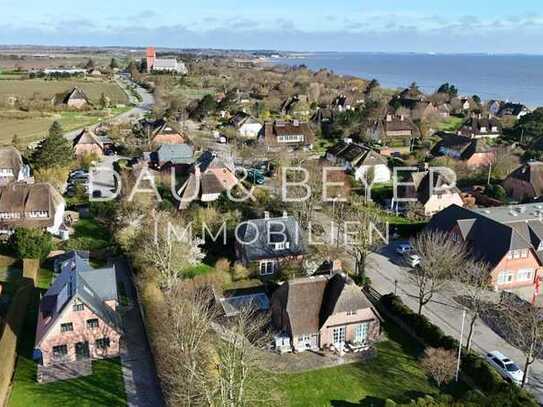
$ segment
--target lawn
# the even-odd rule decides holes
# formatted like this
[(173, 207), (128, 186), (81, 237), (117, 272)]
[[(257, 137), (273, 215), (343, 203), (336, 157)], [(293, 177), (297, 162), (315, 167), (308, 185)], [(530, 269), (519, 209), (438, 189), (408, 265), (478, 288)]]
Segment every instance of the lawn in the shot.
[(111, 245), (111, 234), (107, 228), (94, 219), (90, 218), (82, 218), (74, 226), (74, 233), (65, 244), (67, 249), (78, 250), (98, 250), (103, 249)]
[[(329, 406), (354, 406), (362, 405), (382, 407), (387, 399), (391, 399), (397, 402), (406, 402), (424, 394), (439, 394), (439, 389), (432, 384), (418, 365), (417, 359), (423, 350), (395, 326), (387, 323), (385, 327), (389, 339), (378, 344), (376, 358), (364, 363), (357, 363), (300, 373), (288, 374), (282, 374), (275, 377), (276, 387), (281, 396), (282, 404), (288, 406), (310, 406), (314, 407)], [(445, 391), (458, 397), (468, 390), (467, 385), (460, 383), (449, 388)]]
[(126, 399), (120, 361), (116, 359), (97, 361), (93, 363), (93, 374), (87, 377), (39, 385), (36, 381), (36, 374), (37, 368), (35, 362), (31, 359), (35, 335), (35, 329), (40, 289), (36, 289), (24, 321), (23, 333), (19, 339), (18, 348), (18, 358), (8, 407), (40, 406), (44, 407), (53, 406), (75, 406), (79, 407), (92, 406), (126, 406)]
[(102, 93), (109, 97), (113, 104), (126, 104), (128, 99), (124, 91), (113, 81), (109, 81), (90, 79), (70, 79), (54, 80), (34, 79), (14, 80), (7, 79), (1, 81), (0, 90), (0, 100), (3, 101), (11, 96), (28, 98), (49, 99), (59, 93), (63, 93), (75, 87), (81, 88), (92, 102), (97, 102), (100, 98)]
[(437, 126), (439, 131), (450, 132), (454, 132), (459, 129), (462, 124), (465, 120), (463, 118), (454, 116), (450, 116), (450, 117), (443, 121)]
[(20, 118), (16, 116), (10, 118), (10, 112), (3, 112), (0, 122), (2, 123), (2, 135), (0, 135), (0, 145), (11, 145), (13, 135), (17, 134), (21, 144), (28, 144), (41, 139), (45, 137), (50, 126), (56, 119), (60, 122), (66, 132), (96, 124), (102, 120), (106, 120), (126, 111), (130, 108), (112, 108), (109, 113), (96, 111), (84, 112), (73, 112), (71, 111), (47, 114), (40, 114), (30, 115), (26, 118)]

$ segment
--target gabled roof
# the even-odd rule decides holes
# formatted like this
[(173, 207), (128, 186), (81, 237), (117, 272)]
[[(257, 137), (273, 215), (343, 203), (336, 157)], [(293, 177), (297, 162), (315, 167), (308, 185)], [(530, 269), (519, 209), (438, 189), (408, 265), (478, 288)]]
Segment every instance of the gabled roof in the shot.
[[(442, 138), (432, 149), (432, 154), (436, 156), (444, 155), (443, 149), (454, 153), (458, 156), (452, 158), (467, 160), (476, 153), (482, 153), (495, 151), (483, 139), (475, 139), (465, 136), (449, 133), (442, 133), (438, 135)], [(450, 156), (452, 154), (445, 154)]]
[(543, 258), (542, 252), (538, 252), (538, 247), (534, 245), (543, 239), (543, 204), (526, 204), (514, 206), (474, 209), (462, 208), (456, 205), (452, 205), (433, 216), (428, 226), (429, 229), (438, 230), (444, 232), (451, 232), (457, 225), (473, 256), (484, 261), (493, 266), (497, 265), (509, 251), (519, 249), (534, 249), (539, 258)]
[(521, 114), (521, 113), (525, 113), (529, 112), (529, 110), (526, 106), (522, 104), (512, 103), (503, 103), (505, 104), (501, 105), (500, 109), (497, 114), (498, 117), (511, 116), (517, 116)]
[[(6, 227), (10, 228), (19, 227), (51, 227), (54, 223), (55, 209), (64, 203), (64, 200), (57, 190), (48, 183), (27, 184), (23, 183), (14, 183), (0, 187), (0, 213), (16, 213), (21, 215), (18, 219), (4, 219), (0, 220), (0, 227)], [(39, 217), (30, 217), (31, 212), (47, 212), (48, 216), (43, 218)]]
[(39, 347), (40, 343), (63, 312), (75, 300), (80, 301), (110, 327), (118, 332), (122, 332), (122, 324), (119, 314), (106, 304), (105, 301), (118, 300), (117, 291), (115, 266), (98, 269), (89, 268), (88, 263), (79, 260), (77, 252), (71, 252), (66, 256), (67, 265), (46, 292), (40, 303), (38, 323), (36, 334), (36, 347)]
[(194, 160), (193, 159), (193, 149), (191, 145), (185, 144), (161, 144), (156, 153), (157, 161), (161, 163), (184, 164), (192, 164)]
[(286, 282), (276, 290), (272, 298), (272, 312), (281, 312), (286, 311), (288, 321), (283, 321), (282, 318), (273, 318), (277, 321), (281, 320), (283, 326), (275, 327), (284, 330), (290, 330), (289, 334), (295, 336), (318, 333), (328, 318), (334, 314), (370, 308), (377, 318), (378, 315), (367, 298), (359, 287), (355, 285), (351, 279), (339, 273), (330, 276), (321, 275), (312, 277), (293, 279)]
[[(313, 144), (314, 140), (314, 133), (308, 123), (295, 120), (291, 121), (278, 121), (265, 123), (264, 128), (264, 140), (265, 144), (270, 145), (300, 144), (307, 145)], [(289, 143), (278, 143), (278, 136), (288, 136), (290, 135), (303, 135), (304, 139), (303, 142)]]
[(387, 165), (387, 161), (380, 154), (366, 146), (354, 143), (346, 143), (342, 141), (327, 150), (327, 153), (350, 163), (354, 167), (364, 166)]
[[(302, 255), (304, 250), (302, 231), (296, 219), (291, 216), (284, 216), (282, 217), (272, 218), (254, 219), (243, 222), (239, 228), (238, 233), (241, 255), (244, 260), (249, 262), (261, 259), (274, 258), (281, 258)], [(284, 248), (277, 250), (275, 246), (278, 243), (284, 243)], [(280, 232), (284, 232), (286, 239)]]
[(101, 148), (103, 148), (103, 144), (101, 140), (92, 130), (85, 128), (75, 138), (73, 141), (73, 146), (88, 144), (97, 145)]
[(22, 157), (20, 153), (16, 148), (11, 146), (9, 146), (0, 148), (0, 169), (12, 169), (15, 177), (17, 177), (24, 165)]
[(532, 197), (537, 197), (543, 195), (543, 162), (529, 162), (524, 164), (516, 169), (510, 174), (507, 176), (506, 181), (522, 182), (530, 185), (531, 189)]
[(74, 88), (67, 92), (63, 95), (60, 101), (60, 103), (67, 104), (70, 100), (75, 99), (82, 99), (89, 103), (89, 100), (86, 94), (82, 89), (78, 87), (74, 87)]

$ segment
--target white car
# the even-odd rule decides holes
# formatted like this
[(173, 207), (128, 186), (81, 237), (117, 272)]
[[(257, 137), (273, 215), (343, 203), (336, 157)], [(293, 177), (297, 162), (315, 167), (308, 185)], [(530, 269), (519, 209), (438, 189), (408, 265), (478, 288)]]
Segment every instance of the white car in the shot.
[(412, 246), (408, 243), (403, 243), (405, 244), (401, 244), (396, 248), (396, 252), (401, 255), (405, 255), (411, 253), (412, 249), (413, 250)]
[(409, 266), (413, 268), (419, 265), (421, 260), (422, 259), (418, 256), (419, 255), (413, 254), (406, 257), (406, 261)]
[[(523, 376), (523, 372), (514, 362), (498, 351), (493, 351), (486, 354), (486, 359), (493, 367), (497, 369), (500, 374), (503, 378), (516, 384), (521, 385)], [(526, 384), (528, 381), (526, 379)]]

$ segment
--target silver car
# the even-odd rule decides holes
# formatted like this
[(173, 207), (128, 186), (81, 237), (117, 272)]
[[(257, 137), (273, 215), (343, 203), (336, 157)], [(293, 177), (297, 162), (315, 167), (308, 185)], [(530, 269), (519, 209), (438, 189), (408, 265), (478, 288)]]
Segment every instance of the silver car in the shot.
[[(500, 374), (503, 378), (516, 384), (521, 386), (523, 377), (523, 372), (514, 362), (498, 351), (493, 351), (486, 354), (486, 359), (490, 365), (492, 365)], [(526, 379), (526, 384), (528, 381)]]

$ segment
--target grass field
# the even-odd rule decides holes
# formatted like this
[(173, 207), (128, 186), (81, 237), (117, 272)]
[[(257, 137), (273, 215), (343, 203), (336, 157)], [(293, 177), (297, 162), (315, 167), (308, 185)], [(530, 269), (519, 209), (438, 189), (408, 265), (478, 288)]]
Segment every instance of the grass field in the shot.
[(453, 116), (451, 116), (445, 120), (438, 125), (438, 130), (441, 131), (450, 132), (454, 132), (460, 128), (464, 121), (464, 119), (462, 118), (457, 117)]
[(101, 224), (95, 220), (90, 218), (85, 218), (79, 220), (74, 226), (74, 235), (65, 243), (66, 249), (77, 250), (98, 250), (103, 249), (111, 245), (111, 240), (112, 240), (110, 232)]
[[(417, 359), (422, 351), (421, 347), (407, 337), (395, 326), (386, 323), (385, 328), (389, 339), (377, 345), (377, 355), (375, 359), (364, 363), (358, 363), (300, 373), (279, 375), (275, 377), (276, 387), (281, 395), (283, 405), (294, 407), (299, 406), (325, 407), (332, 406), (384, 406), (386, 399), (391, 399), (397, 402), (408, 402), (413, 399), (424, 394), (439, 394), (439, 389), (432, 384), (418, 365)], [(459, 398), (468, 388), (465, 384), (461, 383), (443, 390)]]
[(22, 119), (18, 118), (9, 118), (8, 112), (3, 112), (0, 122), (2, 130), (0, 134), (0, 145), (11, 145), (13, 135), (17, 134), (21, 144), (25, 145), (41, 139), (45, 137), (50, 126), (56, 120), (60, 121), (65, 131), (69, 131), (88, 126), (92, 126), (101, 120), (105, 120), (130, 109), (128, 106), (124, 108), (112, 108), (109, 114), (95, 111), (85, 112), (72, 112), (74, 111), (46, 114), (36, 114), (32, 117)]
[(4, 101), (11, 96), (29, 98), (36, 97), (39, 99), (47, 99), (51, 98), (57, 94), (65, 92), (75, 87), (79, 87), (84, 90), (91, 102), (97, 102), (103, 93), (110, 98), (113, 104), (124, 104), (128, 103), (128, 98), (122, 89), (113, 81), (76, 79), (54, 80), (35, 79), (21, 80), (11, 80), (7, 79), (0, 82), (0, 101)]

